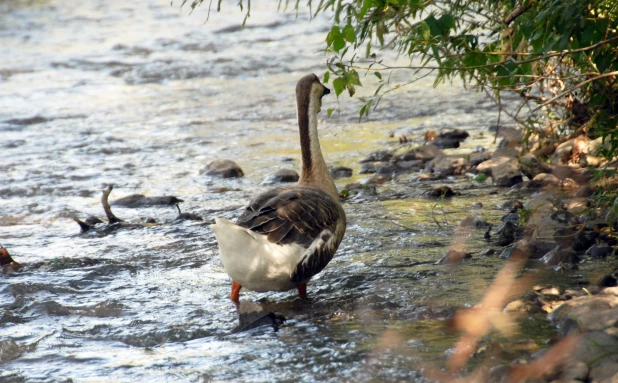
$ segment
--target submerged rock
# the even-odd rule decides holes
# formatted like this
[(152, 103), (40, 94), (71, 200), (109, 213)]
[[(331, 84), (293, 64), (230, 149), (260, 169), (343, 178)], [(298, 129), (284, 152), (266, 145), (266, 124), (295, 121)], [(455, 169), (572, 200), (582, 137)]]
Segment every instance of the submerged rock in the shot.
[(564, 263), (576, 263), (580, 261), (576, 254), (575, 250), (569, 247), (557, 246), (546, 254), (539, 260), (547, 266), (555, 266)]
[(350, 168), (342, 166), (337, 166), (339, 167), (330, 168), (329, 170), (332, 177), (336, 179), (337, 178), (347, 178), (352, 176), (354, 171)]
[(370, 162), (388, 162), (393, 156), (392, 152), (385, 150), (378, 150), (378, 151), (370, 153), (366, 158), (360, 161), (361, 163)]
[(126, 196), (110, 202), (110, 205), (114, 206), (118, 206), (130, 208), (148, 207), (155, 206), (168, 206), (175, 205), (185, 201), (174, 196), (163, 196), (147, 197), (141, 194), (131, 194), (133, 195)]
[(465, 156), (450, 156), (442, 155), (436, 157), (425, 165), (425, 170), (434, 173), (437, 177), (442, 178), (452, 175), (459, 175), (464, 174), (470, 167), (468, 160)]
[(440, 186), (436, 186), (426, 194), (431, 197), (444, 198), (448, 198), (453, 196), (457, 194), (449, 187), (444, 185)]
[(424, 163), (429, 161), (440, 155), (444, 155), (444, 152), (437, 147), (433, 145), (421, 145), (423, 146), (416, 147), (401, 155), (397, 156), (397, 161), (403, 161), (420, 160)]
[(295, 170), (291, 169), (279, 169), (277, 172), (267, 177), (261, 184), (268, 185), (278, 183), (286, 183), (297, 182), (299, 179), (299, 174)]
[(236, 178), (243, 177), (244, 173), (237, 163), (231, 160), (223, 159), (219, 159), (211, 162), (205, 168), (200, 171), (200, 174), (205, 174), (210, 176), (214, 176), (222, 178)]

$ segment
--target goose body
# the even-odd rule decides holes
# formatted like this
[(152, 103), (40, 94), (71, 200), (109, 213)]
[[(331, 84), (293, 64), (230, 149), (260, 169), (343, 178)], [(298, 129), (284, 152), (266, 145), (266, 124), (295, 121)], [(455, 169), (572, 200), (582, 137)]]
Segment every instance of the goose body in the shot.
[(326, 266), (333, 257), (344, 235), (346, 224), (346, 217), (339, 201), (339, 195), (322, 155), (317, 132), (317, 115), (321, 106), (321, 97), (329, 93), (328, 89), (321, 84), (315, 74), (304, 76), (296, 86), (297, 110), (302, 154), (300, 178), (297, 185), (272, 189), (256, 196), (249, 204), (235, 223), (218, 217), (211, 227), (218, 241), (221, 260), (225, 270), (232, 278), (232, 301), (239, 303), (239, 292), (241, 287), (256, 291), (283, 291), (297, 288), (302, 298), (306, 295), (306, 283)]

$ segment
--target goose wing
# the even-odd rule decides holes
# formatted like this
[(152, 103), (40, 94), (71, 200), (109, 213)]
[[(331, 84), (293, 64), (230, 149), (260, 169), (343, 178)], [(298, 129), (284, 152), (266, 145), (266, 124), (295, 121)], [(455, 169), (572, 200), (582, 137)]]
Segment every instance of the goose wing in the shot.
[(326, 193), (316, 189), (300, 188), (277, 188), (258, 195), (247, 207), (241, 216), (237, 220), (236, 224), (266, 236), (269, 242), (282, 245), (297, 244), (309, 249), (315, 240), (320, 238), (323, 232), (330, 232), (330, 237), (335, 233), (337, 226), (337, 221), (341, 218), (343, 211), (340, 205), (336, 202)]

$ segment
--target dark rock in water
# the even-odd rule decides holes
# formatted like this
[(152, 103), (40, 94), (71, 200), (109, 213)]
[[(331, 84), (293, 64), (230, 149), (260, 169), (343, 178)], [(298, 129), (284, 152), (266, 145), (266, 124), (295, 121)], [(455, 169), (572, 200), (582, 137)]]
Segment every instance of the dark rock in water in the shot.
[(142, 218), (142, 222), (148, 224), (156, 224), (156, 220), (154, 218), (150, 217), (144, 217), (146, 218)]
[(391, 162), (363, 162), (363, 163), (360, 170), (359, 169), (359, 174), (374, 174), (377, 170), (378, 166), (383, 165), (387, 166), (392, 164), (389, 163)]
[(282, 315), (272, 312), (267, 312), (257, 303), (243, 301), (245, 302), (240, 302), (238, 309), (239, 325), (232, 330), (232, 333), (236, 333), (249, 330), (263, 326), (272, 326), (276, 332), (286, 320), (286, 318)]
[(284, 183), (297, 182), (299, 179), (299, 174), (295, 170), (291, 169), (279, 169), (277, 172), (267, 177), (262, 183), (266, 185), (277, 183)]
[(400, 161), (396, 162), (396, 167), (404, 171), (420, 170), (422, 168), (423, 162), (420, 160), (411, 160), (407, 161)]
[(469, 137), (469, 133), (467, 131), (460, 129), (453, 129), (453, 130), (442, 132), (438, 135), (438, 139), (450, 139), (454, 140), (463, 141), (468, 137)]
[(601, 287), (614, 287), (618, 285), (618, 270), (614, 270), (611, 274), (604, 275), (595, 282), (595, 285)]
[(398, 169), (396, 165), (389, 162), (387, 163), (381, 163), (377, 164), (375, 173), (376, 175), (391, 176), (395, 173), (396, 173)]
[(369, 154), (366, 158), (359, 162), (362, 162), (360, 163), (371, 162), (388, 162), (393, 156), (393, 155), (390, 151), (384, 150), (380, 150)]
[(518, 168), (518, 164), (517, 160), (513, 159), (500, 164), (492, 169), (492, 175), (495, 185), (505, 187), (509, 187), (522, 182), (523, 178)]
[(444, 149), (455, 148), (459, 148), (460, 144), (460, 140), (456, 139), (446, 138), (438, 138), (438, 139), (431, 141), (428, 142), (427, 145), (433, 145), (439, 148)]
[(518, 223), (520, 218), (519, 214), (515, 212), (516, 213), (509, 213), (503, 216), (501, 219), (504, 222), (509, 222)]
[(376, 175), (367, 181), (366, 185), (378, 185), (383, 184), (392, 180), (393, 178), (389, 175)]
[(491, 226), (489, 223), (483, 220), (476, 217), (470, 216), (468, 216), (462, 220), (459, 225), (460, 226), (464, 227), (485, 228)]
[(436, 197), (440, 198), (442, 197), (446, 198), (451, 197), (455, 195), (455, 193), (450, 187), (446, 186), (442, 185), (444, 186), (439, 186), (435, 187), (430, 191), (429, 191), (427, 195), (431, 197)]
[(569, 247), (556, 246), (555, 248), (543, 256), (540, 260), (543, 263), (548, 266), (555, 266), (562, 263), (576, 263), (580, 261), (576, 254), (575, 250)]
[(553, 167), (541, 161), (535, 156), (529, 153), (519, 158), (519, 167), (521, 172), (527, 177), (532, 180), (538, 175), (544, 173), (551, 173)]
[(465, 173), (470, 167), (467, 158), (464, 156), (460, 156), (456, 155), (452, 156), (447, 156), (445, 155), (436, 157), (425, 165), (425, 170), (432, 172), (439, 177), (442, 178), (446, 177), (450, 175), (460, 175)]
[(516, 239), (517, 233), (517, 226), (515, 223), (506, 221), (500, 224), (496, 229), (494, 233), (500, 235), (495, 245), (501, 246), (505, 246), (510, 244)]
[(187, 220), (198, 221), (202, 221), (203, 219), (202, 217), (196, 214), (192, 213), (181, 213), (173, 220), (176, 221), (182, 221)]
[(134, 194), (110, 202), (110, 205), (114, 206), (118, 206), (130, 208), (148, 207), (155, 206), (172, 206), (184, 201), (174, 196), (166, 196), (146, 197), (140, 194)]
[(614, 250), (614, 248), (605, 243), (597, 243), (599, 244), (595, 244), (586, 251), (585, 254), (591, 257), (596, 258), (604, 258), (612, 254)]
[(330, 173), (333, 178), (347, 178), (352, 176), (354, 171), (350, 168), (342, 166), (337, 166), (339, 167), (330, 168)]
[(551, 174), (545, 173), (541, 173), (533, 177), (526, 187), (531, 188), (551, 188), (555, 189), (559, 187), (561, 182), (558, 178)]
[(364, 188), (364, 185), (358, 182), (354, 182), (356, 183), (351, 183), (344, 186), (344, 190), (352, 191), (353, 190), (359, 190)]
[(423, 163), (431, 160), (440, 155), (444, 155), (444, 152), (434, 145), (424, 145), (414, 148), (403, 154), (398, 156), (397, 159), (398, 161), (402, 161), (421, 160)]
[(495, 253), (497, 252), (493, 249), (487, 249), (482, 251), (478, 254), (485, 256), (489, 256), (497, 254)]
[(492, 157), (492, 153), (490, 152), (479, 152), (477, 153), (473, 153), (469, 155), (469, 162), (471, 166), (476, 166), (485, 161), (489, 161)]
[(240, 167), (233, 161), (225, 159), (220, 159), (210, 162), (205, 168), (200, 171), (200, 174), (205, 174), (210, 176), (214, 176), (224, 178), (234, 178), (243, 177), (244, 173)]

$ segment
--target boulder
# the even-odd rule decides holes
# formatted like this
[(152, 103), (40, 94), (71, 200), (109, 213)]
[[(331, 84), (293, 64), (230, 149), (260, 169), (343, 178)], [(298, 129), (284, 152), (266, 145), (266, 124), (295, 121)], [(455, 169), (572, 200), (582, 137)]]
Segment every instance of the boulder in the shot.
[(523, 178), (521, 173), (519, 170), (518, 161), (513, 158), (496, 166), (491, 169), (491, 173), (495, 186), (509, 187), (519, 183), (523, 182)]
[(516, 149), (510, 148), (504, 148), (495, 150), (491, 157), (491, 159), (484, 161), (477, 165), (476, 169), (481, 172), (489, 176), (491, 176), (494, 168), (505, 163), (506, 162), (517, 159), (519, 154)]
[(605, 243), (597, 243), (590, 247), (585, 253), (587, 255), (594, 258), (604, 258), (612, 254), (614, 250), (614, 248)]
[(333, 178), (347, 178), (352, 176), (353, 172), (354, 171), (350, 168), (342, 166), (337, 166), (339, 167), (330, 168), (330, 173)]
[(291, 169), (287, 169), (283, 168), (284, 169), (279, 169), (276, 173), (269, 175), (261, 184), (268, 185), (278, 183), (286, 183), (297, 182), (299, 179), (299, 174), (295, 170)]
[(576, 254), (575, 250), (569, 247), (556, 246), (556, 247), (542, 257), (540, 260), (542, 263), (548, 266), (554, 266), (558, 265), (562, 263), (575, 263), (580, 262)]
[(551, 158), (551, 164), (558, 165), (567, 165), (572, 154), (575, 141), (575, 139), (571, 139), (564, 142), (557, 147), (553, 154)]
[(532, 180), (536, 175), (543, 173), (551, 173), (553, 167), (541, 161), (535, 156), (529, 153), (519, 158), (519, 167), (521, 172), (527, 177)]
[(455, 155), (451, 156), (441, 155), (428, 162), (425, 166), (425, 170), (433, 173), (442, 178), (451, 175), (460, 175), (465, 173), (470, 167), (469, 163), (466, 157), (459, 155)]
[(490, 160), (492, 157), (492, 153), (490, 152), (484, 151), (486, 152), (476, 152), (469, 155), (469, 162), (471, 166), (476, 166), (483, 162)]
[(533, 177), (529, 183), (527, 184), (527, 188), (544, 188), (553, 189), (561, 187), (561, 181), (555, 176), (551, 174), (547, 173), (540, 173)]
[(420, 160), (424, 163), (429, 161), (440, 155), (444, 155), (443, 151), (434, 145), (423, 145), (412, 149), (405, 153), (397, 156), (397, 161), (401, 161)]
[(380, 162), (389, 161), (393, 156), (392, 152), (391, 152), (387, 150), (379, 150), (369, 154), (366, 158), (359, 162), (362, 162), (360, 163), (371, 162)]
[(244, 173), (237, 163), (231, 160), (223, 159), (219, 159), (211, 162), (205, 168), (200, 171), (200, 174), (205, 174), (210, 176), (214, 176), (222, 178), (234, 178), (243, 177)]

